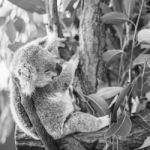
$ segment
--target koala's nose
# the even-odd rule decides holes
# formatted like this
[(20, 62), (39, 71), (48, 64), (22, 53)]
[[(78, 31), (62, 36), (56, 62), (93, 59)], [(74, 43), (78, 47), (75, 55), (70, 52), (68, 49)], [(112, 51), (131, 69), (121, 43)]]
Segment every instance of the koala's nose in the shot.
[(56, 63), (56, 69), (57, 75), (61, 75), (60, 74), (62, 70), (62, 66), (60, 64)]

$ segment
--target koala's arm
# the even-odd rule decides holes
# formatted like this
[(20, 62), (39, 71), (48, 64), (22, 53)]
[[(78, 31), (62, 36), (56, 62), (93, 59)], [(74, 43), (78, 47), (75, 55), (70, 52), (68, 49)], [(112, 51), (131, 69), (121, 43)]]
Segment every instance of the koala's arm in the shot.
[[(52, 82), (51, 80), (48, 85), (44, 87), (42, 87), (42, 90), (46, 91), (45, 92), (53, 94), (53, 93), (60, 92), (64, 92), (72, 85), (75, 74), (75, 72), (77, 68), (79, 60), (79, 58), (78, 54), (75, 54), (69, 61), (65, 62), (62, 66), (62, 71), (59, 76), (55, 77)], [(37, 88), (37, 90), (40, 90), (40, 88)]]
[(110, 119), (108, 115), (101, 117), (96, 117), (90, 114), (81, 112), (75, 112), (73, 113), (72, 113), (65, 123), (64, 126), (63, 131), (63, 135), (65, 136), (72, 133), (81, 132), (94, 132), (99, 130), (109, 125), (110, 123)]
[[(72, 133), (79, 132), (94, 132), (99, 130), (109, 125), (110, 123), (110, 118), (108, 115), (101, 117), (96, 117), (90, 114), (81, 112), (77, 111), (79, 112), (73, 112), (67, 119), (64, 124), (63, 132), (63, 136), (65, 136)], [(56, 86), (63, 88), (60, 90), (66, 91), (66, 90), (69, 86), (73, 84), (73, 80), (75, 75), (75, 72), (77, 68), (79, 60), (79, 56), (77, 52), (67, 63), (63, 65), (63, 69), (61, 74), (60, 75), (57, 79), (56, 81), (58, 85)]]
[(17, 84), (17, 82), (14, 77), (11, 77), (10, 82), (10, 105), (12, 114), (14, 119), (16, 123), (26, 134), (31, 136), (32, 137), (36, 139), (38, 139), (36, 134), (34, 130), (30, 120), (21, 102), (23, 98), (20, 93), (19, 88)]
[(77, 68), (79, 61), (79, 55), (78, 53), (74, 55), (68, 62), (64, 63), (62, 67), (63, 67), (62, 71), (60, 75), (61, 76), (56, 77), (54, 80), (54, 85), (56, 84), (59, 90), (60, 88), (60, 91), (66, 91), (67, 88), (73, 84), (74, 76), (75, 76), (75, 72)]

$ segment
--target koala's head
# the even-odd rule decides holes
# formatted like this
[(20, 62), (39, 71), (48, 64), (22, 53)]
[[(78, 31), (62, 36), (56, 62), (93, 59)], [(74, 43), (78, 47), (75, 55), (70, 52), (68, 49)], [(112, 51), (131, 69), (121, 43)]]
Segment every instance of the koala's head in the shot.
[(59, 63), (59, 59), (58, 59), (49, 52), (45, 50), (43, 50), (40, 48), (42, 47), (29, 45), (30, 46), (26, 46), (20, 49), (16, 52), (12, 61), (11, 70), (12, 74), (19, 80), (22, 92), (27, 95), (31, 95), (34, 91), (36, 87), (43, 87), (48, 84), (49, 84), (49, 82), (53, 80), (53, 78), (59, 75), (62, 70), (62, 68), (60, 64)]

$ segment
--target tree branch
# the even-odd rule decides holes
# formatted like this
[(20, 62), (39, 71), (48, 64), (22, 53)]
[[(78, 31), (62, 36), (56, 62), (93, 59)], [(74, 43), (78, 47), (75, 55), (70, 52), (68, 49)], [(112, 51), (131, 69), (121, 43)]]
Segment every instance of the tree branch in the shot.
[[(58, 35), (58, 37), (62, 38), (64, 37), (63, 34), (60, 23), (58, 14), (57, 5), (57, 0), (45, 0), (45, 3), (48, 16), (48, 28), (50, 32), (56, 32)], [(70, 60), (69, 59), (71, 56), (71, 52), (70, 52), (68, 47), (65, 42), (65, 48), (59, 47), (58, 51), (59, 50), (60, 57), (66, 60)]]

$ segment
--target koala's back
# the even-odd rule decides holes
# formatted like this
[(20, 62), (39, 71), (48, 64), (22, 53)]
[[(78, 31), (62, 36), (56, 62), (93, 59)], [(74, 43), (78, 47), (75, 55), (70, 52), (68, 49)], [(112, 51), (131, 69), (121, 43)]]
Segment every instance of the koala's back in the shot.
[(53, 95), (49, 93), (44, 92), (43, 90), (40, 90), (36, 92), (36, 93), (33, 97), (33, 98), (37, 113), (42, 123), (47, 131), (54, 139), (58, 139), (62, 137), (63, 135), (63, 130), (64, 124), (67, 118), (74, 110), (74, 108), (72, 102), (72, 98), (69, 94), (69, 93), (68, 89), (66, 92), (62, 93), (54, 93)]

